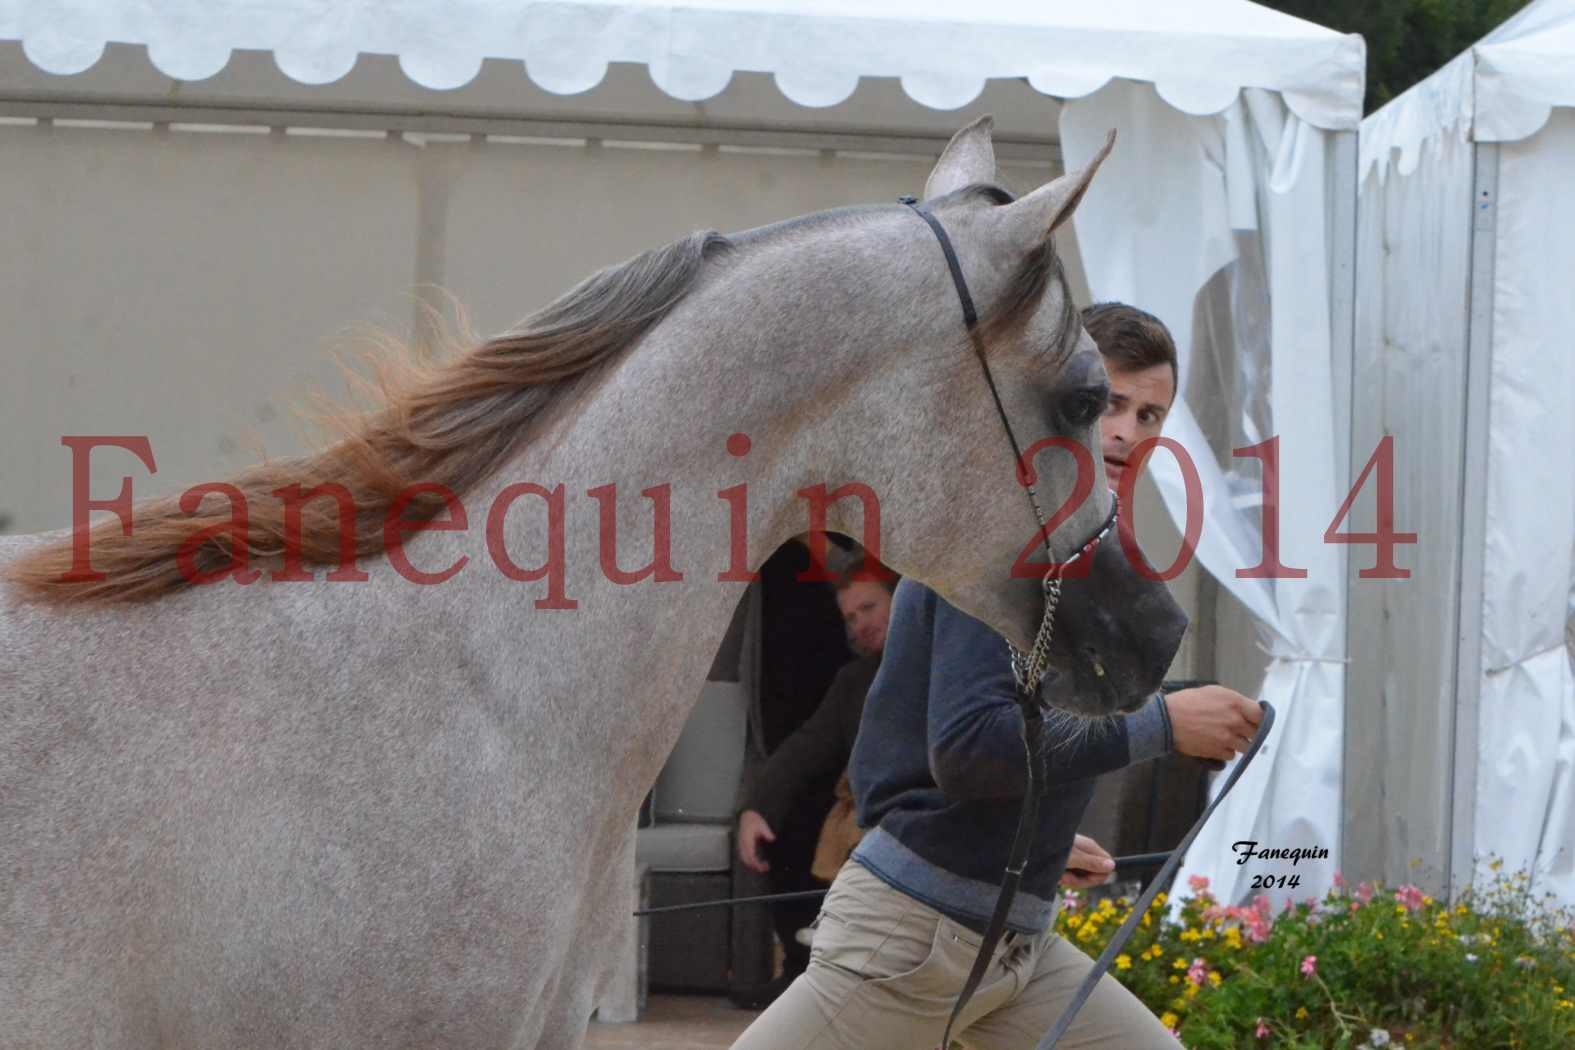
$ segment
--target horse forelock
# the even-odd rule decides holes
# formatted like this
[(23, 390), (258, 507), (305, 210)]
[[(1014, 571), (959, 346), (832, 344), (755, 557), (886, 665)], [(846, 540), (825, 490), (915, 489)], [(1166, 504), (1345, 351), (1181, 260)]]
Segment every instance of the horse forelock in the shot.
[[(729, 239), (706, 230), (598, 272), (517, 326), (438, 365), (423, 365), (400, 343), (379, 363), (377, 381), (385, 404), (369, 413), (339, 410), (324, 418), (342, 437), (314, 455), (257, 466), (211, 489), (201, 501), (185, 507), (174, 497), (145, 501), (132, 509), (132, 535), (124, 535), (119, 521), (103, 522), (89, 531), (92, 570), (103, 579), (72, 579), (74, 547), (70, 536), (29, 551), (2, 570), (23, 596), (50, 603), (111, 603), (150, 599), (187, 586), (200, 575), (290, 555), (306, 566), (344, 565), (385, 551), (385, 527), (396, 499), (409, 500), (400, 517), (409, 522), (427, 521), (446, 509), (446, 494), (434, 488), (412, 492), (411, 486), (433, 485), (460, 496), (496, 471), (528, 444), (543, 413), (570, 395), (579, 382), (618, 357), (669, 314), (698, 282), (707, 261), (732, 247)], [(246, 528), (239, 541), (232, 523), (235, 494), (244, 499)], [(293, 512), (278, 493), (293, 491)]]

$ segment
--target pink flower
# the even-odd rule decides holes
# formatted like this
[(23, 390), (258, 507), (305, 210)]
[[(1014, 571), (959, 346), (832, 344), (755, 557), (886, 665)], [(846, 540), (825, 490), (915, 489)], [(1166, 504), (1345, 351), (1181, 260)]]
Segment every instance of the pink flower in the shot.
[(1410, 911), (1420, 910), (1424, 905), (1424, 895), (1422, 890), (1412, 884), (1406, 884), (1399, 888), (1395, 894), (1396, 900)]
[(1205, 961), (1202, 957), (1195, 957), (1187, 973), (1187, 980), (1195, 986), (1201, 986), (1207, 978), (1207, 967)]
[(1253, 905), (1261, 915), (1266, 918), (1270, 916), (1272, 905), (1267, 895), (1261, 895), (1254, 899)]
[(1270, 937), (1271, 924), (1259, 916), (1253, 916), (1247, 920), (1247, 937), (1253, 943), (1263, 943)]
[(1210, 881), (1206, 875), (1190, 875), (1188, 881), (1189, 887), (1195, 892), (1199, 892), (1209, 889)]
[(1358, 901), (1353, 901), (1350, 902), (1349, 908), (1350, 912), (1355, 913), (1360, 909), (1361, 905)]
[(1254, 1034), (1257, 1039), (1266, 1039), (1271, 1033), (1263, 1018), (1259, 1017), (1257, 1020), (1257, 1026)]
[(1310, 977), (1316, 975), (1317, 965), (1317, 958), (1314, 954), (1305, 956), (1300, 965), (1300, 971), (1302, 975)]
[(1371, 899), (1374, 893), (1374, 888), (1372, 884), (1368, 882), (1363, 882), (1358, 885), (1356, 896), (1362, 904), (1368, 903)]
[(1341, 872), (1337, 870), (1333, 876), (1333, 885), (1336, 890), (1343, 891), (1346, 885), (1346, 883)]

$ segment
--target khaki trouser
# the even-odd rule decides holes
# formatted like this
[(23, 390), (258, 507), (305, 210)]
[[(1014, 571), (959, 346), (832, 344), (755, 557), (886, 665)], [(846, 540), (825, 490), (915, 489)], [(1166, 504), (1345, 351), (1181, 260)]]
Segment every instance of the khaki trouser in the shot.
[[(733, 1044), (733, 1050), (936, 1050), (954, 1002), (973, 963), (980, 936), (885, 883), (851, 860), (839, 873), (817, 919), (810, 966)], [(1031, 1050), (1054, 1024), (1094, 960), (1050, 930), (1037, 937), (1007, 934), (952, 1034), (973, 1050)], [(1178, 1044), (1145, 1006), (1109, 975), (1104, 976), (1059, 1046), (1060, 1050), (1101, 1047), (1123, 1050), (1176, 1050)]]

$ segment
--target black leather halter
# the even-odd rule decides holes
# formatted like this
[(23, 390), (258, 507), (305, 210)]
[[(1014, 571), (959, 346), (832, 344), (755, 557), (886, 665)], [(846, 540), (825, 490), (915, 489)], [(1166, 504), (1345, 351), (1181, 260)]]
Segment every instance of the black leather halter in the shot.
[[(1034, 688), (1025, 688), (1019, 674), (1017, 700), (1024, 720), (1024, 740), (1028, 763), (1028, 785), (994, 911), (984, 933), (972, 967), (954, 1005), (939, 1047), (949, 1049), (952, 1030), (985, 974), (1000, 940), (1034, 840), (1039, 801), (1047, 776), (1042, 738), (1044, 713)], [(1050, 1032), (1037, 1045), (1036, 1050), (1053, 1050), (1137, 926), (1161, 888), (1174, 873), (1198, 833), (1261, 748), (1274, 722), (1274, 708), (1263, 702), (1263, 716), (1254, 739), (1214, 799), (1149, 884), (1125, 922), (1107, 946)], [(964, 322), (1018, 465), (1027, 467), (998, 392), (977, 327), (978, 315), (952, 243), (940, 221), (913, 197), (904, 196), (898, 200), (925, 221), (938, 239), (962, 307)], [(1090, 554), (1115, 524), (1120, 505), (1112, 492), (1112, 507), (1100, 531), (1057, 569), (1061, 572)], [(1023, 477), (1032, 508), (1041, 528), (1040, 537), (1051, 560), (1048, 531), (1033, 488)]]

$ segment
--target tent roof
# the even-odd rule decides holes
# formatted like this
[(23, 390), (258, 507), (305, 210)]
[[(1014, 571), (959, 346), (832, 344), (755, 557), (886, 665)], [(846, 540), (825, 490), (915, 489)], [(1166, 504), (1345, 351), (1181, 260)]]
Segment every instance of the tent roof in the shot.
[(1448, 131), (1483, 143), (1523, 140), (1542, 128), (1554, 107), (1575, 105), (1575, 0), (1535, 0), (1438, 71), (1373, 114), (1362, 124), (1361, 169), (1364, 176), (1375, 161), (1389, 159), (1390, 150), (1399, 150), (1398, 169), (1405, 174), (1415, 169), (1422, 143)]
[(1083, 97), (1115, 77), (1151, 82), (1170, 105), (1192, 114), (1218, 113), (1246, 86), (1278, 91), (1297, 115), (1322, 128), (1351, 129), (1360, 119), (1364, 66), (1364, 42), (1242, 0), (1113, 0), (1075, 5), (1026, 0), (693, 0), (681, 4), (643, 0), (253, 0), (0, 0), (0, 40), (19, 41), (32, 64), (49, 73), (72, 76), (93, 68), (109, 43), (143, 45), (156, 69), (176, 81), (203, 81), (225, 70), (234, 50), (271, 52), (276, 70), (297, 83), (323, 86), (346, 77), (362, 55), (395, 55), (406, 78), (427, 89), (448, 90), (470, 83), (488, 59), (522, 62), (533, 85), (559, 95), (584, 92), (601, 82), (611, 62), (644, 64), (655, 84), (671, 98), (695, 102), (717, 96), (737, 73), (771, 73), (781, 94), (802, 106), (827, 107), (849, 98), (862, 77), (896, 77), (913, 102), (946, 111), (969, 104), (991, 79), (1022, 79), (1043, 95)]

